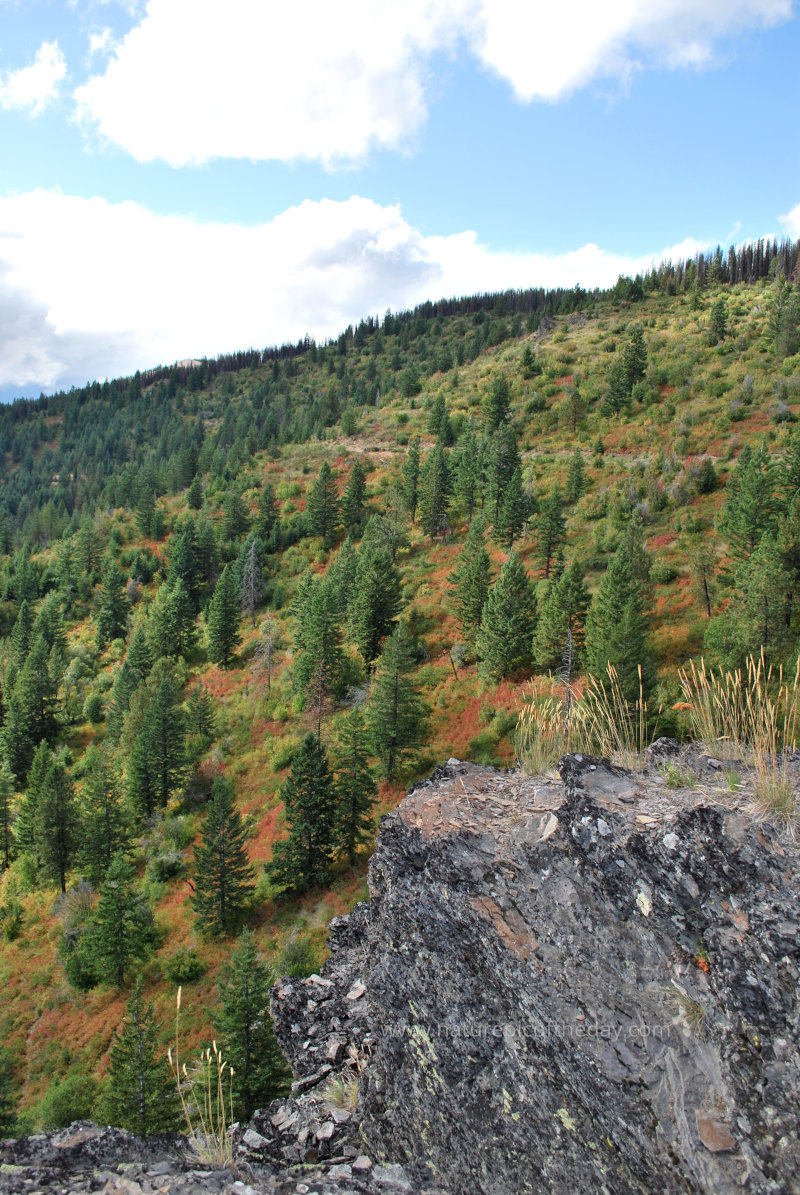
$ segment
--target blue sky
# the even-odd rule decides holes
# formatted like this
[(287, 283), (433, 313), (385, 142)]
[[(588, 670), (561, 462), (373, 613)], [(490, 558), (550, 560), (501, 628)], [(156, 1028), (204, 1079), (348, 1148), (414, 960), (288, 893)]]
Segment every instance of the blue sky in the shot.
[(605, 285), (662, 257), (767, 234), (800, 236), (800, 167), (793, 145), (798, 104), (800, 45), (796, 0), (562, 0), (557, 9), (542, 0), (389, 0), (283, 5), (267, 0), (47, 0), (0, 0), (0, 398), (48, 390), (163, 363), (312, 334), (322, 339), (362, 316), (444, 295), (531, 285)]

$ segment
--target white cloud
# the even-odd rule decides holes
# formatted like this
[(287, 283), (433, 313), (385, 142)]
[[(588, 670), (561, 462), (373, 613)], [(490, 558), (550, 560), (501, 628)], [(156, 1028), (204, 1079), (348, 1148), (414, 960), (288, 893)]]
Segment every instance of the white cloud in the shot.
[(402, 149), (420, 128), (427, 117), (426, 87), (434, 53), (471, 54), (484, 66), (509, 83), (518, 100), (556, 100), (600, 77), (626, 78), (646, 66), (703, 66), (714, 60), (717, 41), (727, 34), (789, 20), (795, 0), (562, 0), (557, 6), (549, 0), (350, 0), (346, 5), (314, 0), (292, 6), (253, 0), (227, 0), (223, 10), (215, 0), (149, 0), (142, 20), (127, 34), (105, 69), (75, 91), (80, 119), (141, 161), (161, 159), (178, 166), (224, 157), (345, 163), (360, 160), (372, 147)]
[(7, 109), (27, 109), (34, 115), (38, 115), (58, 94), (60, 85), (67, 73), (66, 60), (57, 42), (43, 42), (36, 54), (33, 65), (0, 75), (0, 106)]
[(113, 42), (113, 33), (110, 28), (106, 27), (98, 32), (93, 32), (89, 34), (89, 52), (90, 58), (96, 55), (103, 55), (109, 51)]
[(176, 360), (298, 339), (308, 332), (322, 340), (363, 316), (405, 308), (429, 298), (534, 285), (607, 285), (660, 259), (693, 255), (701, 246), (692, 239), (641, 259), (615, 255), (589, 244), (563, 255), (494, 253), (481, 244), (474, 232), (427, 238), (403, 219), (400, 209), (355, 196), (344, 202), (305, 202), (256, 227), (198, 222), (179, 216), (159, 216), (132, 202), (118, 204), (42, 191), (0, 200), (0, 387), (47, 388), (127, 373)]
[(779, 216), (779, 220), (787, 235), (793, 238), (800, 238), (800, 203), (798, 203), (786, 214)]

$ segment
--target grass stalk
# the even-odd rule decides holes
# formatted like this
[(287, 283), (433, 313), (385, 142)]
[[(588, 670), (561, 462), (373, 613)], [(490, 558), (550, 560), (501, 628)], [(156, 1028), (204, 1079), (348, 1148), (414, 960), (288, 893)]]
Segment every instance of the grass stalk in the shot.
[[(190, 1142), (201, 1160), (219, 1166), (231, 1165), (233, 1161), (233, 1142), (231, 1130), (233, 1123), (233, 1068), (226, 1063), (214, 1040), (211, 1049), (206, 1048), (192, 1068), (180, 1062), (179, 1043), (179, 1024), (182, 988), (178, 987), (176, 999), (175, 1045), (168, 1050), (168, 1062), (175, 1081)], [(191, 1097), (187, 1102), (186, 1093)]]

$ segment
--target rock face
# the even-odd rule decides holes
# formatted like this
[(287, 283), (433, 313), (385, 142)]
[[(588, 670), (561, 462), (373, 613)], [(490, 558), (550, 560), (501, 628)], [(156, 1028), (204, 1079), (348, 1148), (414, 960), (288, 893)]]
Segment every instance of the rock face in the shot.
[(65, 1143), (42, 1137), (0, 1147), (0, 1186), (13, 1190), (161, 1190), (387, 1195), (471, 1195), (675, 1193), (789, 1195), (800, 1193), (800, 1053), (798, 1049), (800, 956), (800, 853), (796, 844), (717, 789), (723, 762), (662, 739), (641, 774), (573, 755), (561, 760), (559, 780), (510, 774), (451, 760), (384, 820), (370, 868), (371, 899), (331, 925), (331, 956), (319, 976), (280, 981), (271, 998), (276, 1030), (296, 1077), (292, 1098), (275, 1102), (237, 1130), (238, 1175), (210, 1174), (196, 1187), (198, 1170), (167, 1141), (159, 1163), (132, 1139), (117, 1143), (139, 1166), (137, 1183), (123, 1164), (109, 1175), (105, 1144), (69, 1138), (69, 1150), (88, 1151), (86, 1185), (50, 1183), (55, 1158), (62, 1174)]

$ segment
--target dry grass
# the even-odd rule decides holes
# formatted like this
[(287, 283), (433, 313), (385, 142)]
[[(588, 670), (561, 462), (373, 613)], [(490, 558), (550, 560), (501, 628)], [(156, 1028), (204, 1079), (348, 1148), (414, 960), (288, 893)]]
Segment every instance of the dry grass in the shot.
[(798, 796), (795, 779), (790, 770), (790, 759), (796, 751), (800, 716), (800, 658), (792, 681), (784, 675), (782, 667), (766, 666), (763, 652), (757, 657), (749, 657), (744, 670), (731, 671), (707, 669), (703, 660), (698, 668), (693, 662), (679, 674), (693, 736), (711, 750), (718, 749), (751, 765), (755, 772), (754, 783), (756, 809), (788, 826), (794, 826), (798, 818)]
[(231, 1165), (233, 1161), (233, 1139), (231, 1130), (233, 1122), (232, 1090), (234, 1071), (224, 1060), (214, 1040), (212, 1049), (206, 1048), (191, 1068), (179, 1062), (179, 1023), (182, 988), (178, 987), (176, 999), (175, 1044), (168, 1052), (168, 1060), (176, 1084), (191, 1146), (202, 1161), (219, 1166)]

